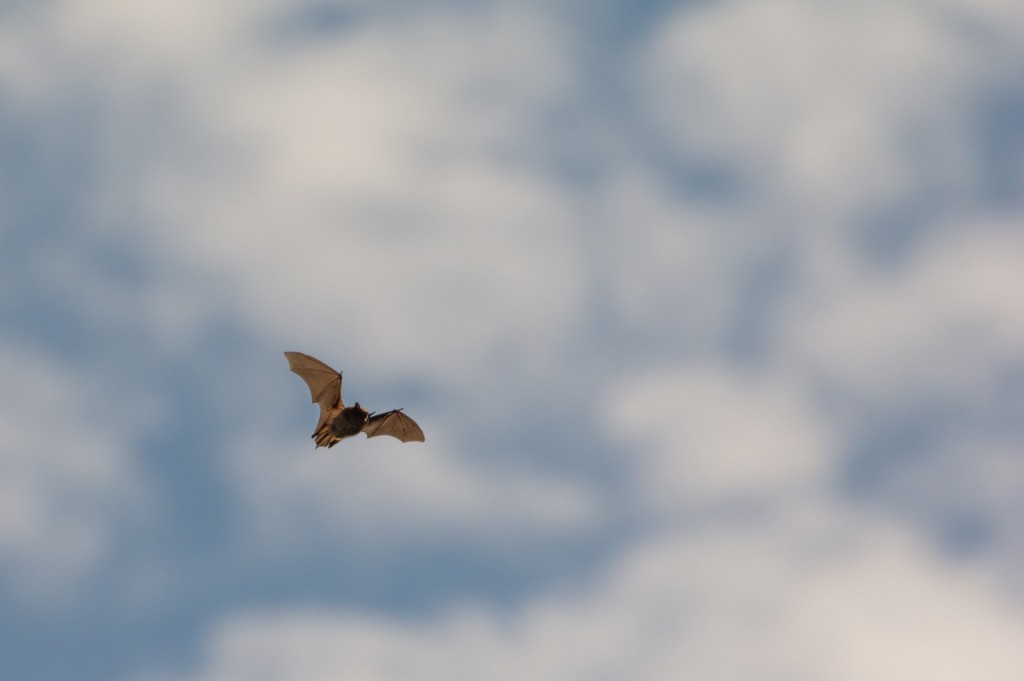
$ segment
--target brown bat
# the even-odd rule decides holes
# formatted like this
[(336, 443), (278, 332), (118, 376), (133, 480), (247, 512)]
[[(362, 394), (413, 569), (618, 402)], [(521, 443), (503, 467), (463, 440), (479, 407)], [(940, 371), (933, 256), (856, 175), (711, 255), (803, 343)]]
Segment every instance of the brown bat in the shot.
[(312, 436), (316, 443), (316, 448), (324, 446), (330, 448), (343, 439), (365, 431), (368, 438), (383, 435), (389, 435), (405, 442), (415, 441), (422, 442), (426, 440), (419, 426), (399, 408), (379, 414), (368, 412), (357, 403), (347, 408), (342, 401), (342, 374), (317, 359), (299, 352), (284, 352), (291, 370), (302, 378), (309, 387), (313, 403), (319, 404), (320, 414), (316, 429)]

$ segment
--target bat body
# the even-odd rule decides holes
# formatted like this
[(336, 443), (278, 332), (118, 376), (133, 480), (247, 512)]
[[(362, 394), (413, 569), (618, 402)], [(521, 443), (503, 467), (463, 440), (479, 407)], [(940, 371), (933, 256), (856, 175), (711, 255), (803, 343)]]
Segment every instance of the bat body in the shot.
[(359, 403), (346, 407), (342, 399), (342, 375), (327, 365), (312, 357), (299, 352), (284, 352), (291, 370), (305, 381), (310, 391), (313, 403), (319, 404), (320, 414), (316, 429), (312, 435), (317, 447), (332, 447), (343, 439), (365, 432), (367, 436), (389, 435), (404, 442), (425, 441), (424, 434), (417, 424), (399, 409), (378, 414), (369, 412), (361, 407)]

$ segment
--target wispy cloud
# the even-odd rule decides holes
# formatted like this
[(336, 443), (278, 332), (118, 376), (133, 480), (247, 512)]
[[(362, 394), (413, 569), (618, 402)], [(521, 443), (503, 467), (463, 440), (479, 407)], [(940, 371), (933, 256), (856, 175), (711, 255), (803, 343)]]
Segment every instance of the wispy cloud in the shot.
[[(152, 509), (146, 499), (147, 485), (133, 458), (133, 447), (145, 428), (156, 419), (155, 404), (150, 396), (119, 395), (109, 388), (97, 395), (95, 378), (71, 366), (58, 366), (35, 351), (8, 350), (0, 354), (0, 371), (6, 385), (0, 407), (0, 546), (3, 550), (3, 597), (58, 608), (61, 603), (71, 601), (82, 580), (108, 561), (118, 524), (138, 522)], [(113, 408), (115, 401), (131, 397), (128, 408)], [(128, 508), (133, 509), (131, 518), (123, 518)]]
[[(1024, 254), (1018, 221), (1024, 148), (1019, 131), (1024, 14), (1013, 1), (713, 2), (595, 11), (573, 3), (305, 4), (265, 2), (49, 3), (0, 9), (0, 154), (33, 162), (5, 172), (0, 307), (0, 371), (8, 388), (0, 405), (0, 544), (5, 554), (1, 599), (47, 593), (68, 610), (25, 636), (75, 630), (138, 638), (122, 662), (82, 667), (70, 646), (67, 664), (83, 678), (253, 678), (680, 678), (1018, 678), (1023, 617), (1008, 598), (1019, 563), (1022, 309), (1017, 301)], [(404, 406), (426, 427), (426, 445), (350, 441), (326, 454), (311, 452), (312, 406), (279, 353), (307, 351), (346, 371), (346, 393), (376, 408)], [(74, 609), (86, 578), (110, 570), (109, 614)], [(16, 650), (11, 678), (30, 677), (47, 662)]]
[(814, 405), (809, 384), (795, 383), (790, 377), (763, 375), (707, 366), (695, 368), (682, 365), (654, 370), (628, 380), (616, 390), (605, 410), (604, 421), (613, 435), (629, 441), (643, 480), (636, 497), (659, 508), (700, 508), (705, 505), (782, 499), (797, 500), (824, 485), (836, 455), (836, 432)]
[(379, 680), (424, 676), (463, 679), (579, 678), (583, 677), (673, 679), (686, 675), (734, 679), (804, 678), (885, 679), (896, 673), (927, 673), (931, 678), (951, 680), (979, 672), (991, 679), (1013, 679), (1024, 671), (1015, 651), (1024, 636), (1017, 614), (990, 594), (984, 575), (949, 567), (904, 535), (860, 521), (852, 545), (829, 545), (828, 535), (791, 536), (775, 531), (726, 530), (694, 536), (669, 536), (636, 548), (596, 581), (568, 593), (549, 594), (505, 615), (458, 605), (429, 621), (409, 623), (370, 615), (303, 609), (240, 613), (211, 630), (201, 670), (187, 678), (222, 681), (250, 678), (257, 670), (266, 679), (355, 677)]

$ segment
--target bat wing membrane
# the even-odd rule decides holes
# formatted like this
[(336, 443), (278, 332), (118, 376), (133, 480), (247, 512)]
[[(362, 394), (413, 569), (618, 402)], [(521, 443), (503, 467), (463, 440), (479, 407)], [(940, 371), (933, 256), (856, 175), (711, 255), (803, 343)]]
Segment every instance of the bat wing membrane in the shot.
[(400, 410), (393, 410), (384, 413), (371, 416), (363, 430), (368, 438), (383, 435), (388, 435), (394, 437), (403, 442), (417, 441), (424, 442), (425, 438), (423, 432), (415, 421), (406, 415)]
[(322, 362), (308, 355), (297, 352), (284, 352), (291, 370), (303, 379), (309, 388), (313, 403), (320, 404), (320, 419), (318, 425), (318, 430), (322, 426), (332, 411), (343, 405), (342, 398), (342, 378), (341, 374)]

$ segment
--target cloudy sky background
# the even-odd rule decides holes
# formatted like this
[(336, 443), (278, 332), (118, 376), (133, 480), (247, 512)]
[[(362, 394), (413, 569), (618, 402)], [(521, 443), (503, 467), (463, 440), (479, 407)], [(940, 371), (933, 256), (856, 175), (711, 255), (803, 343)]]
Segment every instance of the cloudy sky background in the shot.
[[(0, 5), (0, 678), (33, 680), (230, 681), (305, 679), (995, 680), (1024, 678), (1024, 85), (1024, 7), (1016, 0), (711, 0), (687, 2), (437, 2), (12, 0)], [(428, 434), (424, 445), (358, 440), (314, 454), (309, 436), (316, 418), (303, 383), (288, 371), (282, 350), (304, 350), (345, 371), (347, 396), (377, 410), (403, 405)]]

